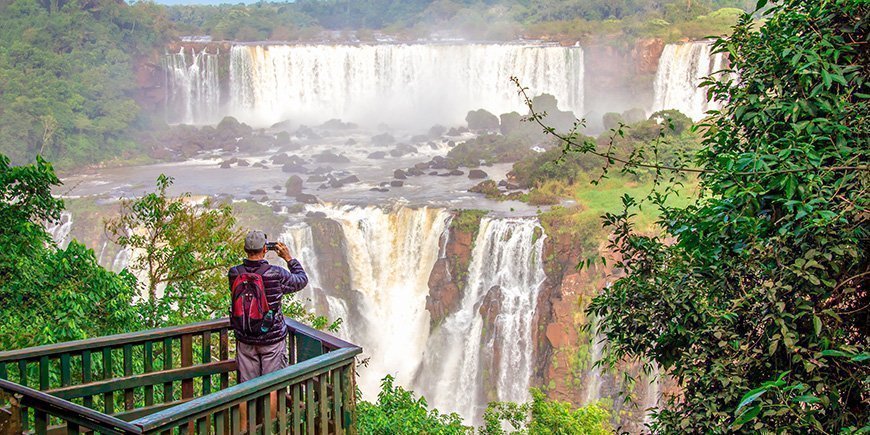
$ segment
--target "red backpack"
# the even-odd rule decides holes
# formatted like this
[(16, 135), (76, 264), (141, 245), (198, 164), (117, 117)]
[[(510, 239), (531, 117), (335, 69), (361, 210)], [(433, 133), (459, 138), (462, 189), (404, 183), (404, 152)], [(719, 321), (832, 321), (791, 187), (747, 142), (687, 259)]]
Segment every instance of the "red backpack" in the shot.
[(231, 327), (247, 336), (254, 337), (259, 336), (269, 331), (275, 318), (267, 300), (263, 279), (263, 275), (269, 268), (270, 264), (264, 264), (253, 273), (247, 272), (245, 268), (236, 266), (235, 270), (238, 274), (231, 287), (232, 298), (230, 314)]

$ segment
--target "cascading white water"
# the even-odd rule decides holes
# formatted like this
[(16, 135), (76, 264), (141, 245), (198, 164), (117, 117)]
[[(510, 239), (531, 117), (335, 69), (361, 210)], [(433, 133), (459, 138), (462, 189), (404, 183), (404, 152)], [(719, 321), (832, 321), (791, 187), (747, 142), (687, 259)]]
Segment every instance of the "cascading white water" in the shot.
[[(417, 387), (436, 408), (456, 411), (471, 423), (479, 418), (487, 400), (484, 388), (494, 389), (497, 400), (521, 402), (528, 400), (528, 390), (533, 368), (533, 355), (532, 330), (539, 288), (545, 279), (542, 255), (544, 235), (536, 220), (522, 219), (499, 219), (483, 218), (475, 243), (468, 275), (468, 283), (457, 311), (447, 317), (432, 334), (426, 346), (426, 354)], [(487, 325), (483, 313), (492, 310), (489, 317), (493, 324)]]
[(46, 231), (50, 234), (53, 240), (59, 248), (64, 249), (68, 246), (71, 238), (70, 235), (73, 223), (73, 215), (69, 212), (65, 211), (62, 212), (59, 220), (55, 223), (46, 227)]
[(437, 259), (439, 239), (445, 229), (449, 214), (442, 209), (421, 208), (415, 209), (400, 207), (391, 211), (375, 207), (355, 207), (313, 206), (311, 210), (321, 212), (341, 225), (346, 244), (346, 256), (350, 269), (352, 289), (360, 294), (359, 305), (349, 308), (365, 320), (347, 330), (349, 338), (362, 345), (366, 356), (370, 358), (368, 366), (362, 373), (360, 386), (365, 396), (373, 399), (377, 394), (381, 377), (391, 373), (400, 385), (409, 385), (419, 368), (429, 332), (429, 316), (426, 306), (429, 275)]
[(228, 113), (249, 124), (261, 126), (288, 119), (310, 122), (332, 118), (341, 118), (359, 122), (381, 122), (430, 125), (436, 122), (461, 123), (468, 111), (483, 108), (497, 114), (512, 111), (524, 111), (515, 86), (508, 79), (514, 75), (535, 94), (548, 93), (555, 95), (562, 109), (574, 111), (579, 117), (583, 112), (583, 52), (580, 47), (468, 44), (459, 45), (239, 45), (232, 47), (230, 55)]
[(699, 86), (703, 78), (714, 74), (727, 66), (727, 56), (723, 53), (712, 54), (712, 44), (708, 41), (701, 41), (679, 44), (667, 44), (660, 58), (657, 72), (654, 83), (654, 97), (653, 112), (668, 109), (675, 109), (697, 121), (704, 117), (706, 111), (719, 108), (719, 104), (714, 101), (709, 101), (707, 97), (707, 88)]
[(188, 52), (185, 48), (181, 48), (178, 53), (164, 55), (164, 67), (166, 72), (167, 92), (167, 122), (172, 123), (193, 124), (197, 125), (218, 123), (221, 118), (221, 102), (220, 79), (218, 71), (219, 50), (215, 53), (209, 53), (204, 49), (198, 53), (191, 47)]

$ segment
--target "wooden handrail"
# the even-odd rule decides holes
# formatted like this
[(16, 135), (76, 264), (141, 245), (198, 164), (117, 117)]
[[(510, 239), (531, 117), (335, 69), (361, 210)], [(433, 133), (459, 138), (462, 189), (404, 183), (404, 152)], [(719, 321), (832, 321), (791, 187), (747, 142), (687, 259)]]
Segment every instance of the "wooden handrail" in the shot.
[(0, 352), (0, 363), (25, 359), (29, 360), (45, 356), (100, 348), (121, 346), (183, 335), (208, 331), (228, 326), (229, 322), (228, 318), (223, 318), (184, 325), (135, 332), (53, 344)]
[(51, 415), (57, 416), (66, 421), (72, 422), (100, 432), (114, 434), (137, 434), (142, 432), (140, 427), (124, 421), (112, 416), (104, 414), (74, 403), (59, 398), (43, 392), (36, 390), (8, 381), (0, 379), (0, 389), (22, 396), (22, 405), (45, 412)]
[(140, 428), (143, 432), (171, 426), (185, 420), (226, 408), (235, 403), (241, 402), (276, 390), (283, 385), (293, 384), (337, 367), (354, 363), (352, 359), (362, 351), (360, 347), (354, 346), (347, 348), (339, 349), (280, 370), (208, 395), (200, 397), (183, 404), (138, 419), (130, 422)]
[(317, 340), (324, 344), (328, 348), (332, 350), (347, 348), (355, 348), (359, 346), (345, 341), (321, 331), (315, 329), (291, 319), (285, 318), (285, 322), (291, 333), (298, 332), (308, 336)]

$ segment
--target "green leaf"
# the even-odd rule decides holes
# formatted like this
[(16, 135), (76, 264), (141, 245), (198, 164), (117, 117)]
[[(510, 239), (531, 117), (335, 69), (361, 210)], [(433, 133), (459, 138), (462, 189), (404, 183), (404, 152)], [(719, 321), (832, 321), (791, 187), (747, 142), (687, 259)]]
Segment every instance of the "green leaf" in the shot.
[(761, 387), (750, 391), (745, 394), (739, 403), (737, 408), (736, 408), (735, 412), (739, 412), (743, 407), (751, 403), (757, 399), (766, 392), (769, 390), (765, 387)]
[(749, 408), (744, 412), (737, 417), (732, 426), (740, 426), (750, 421), (756, 417), (760, 413), (761, 409), (760, 405), (756, 405), (750, 408)]
[(814, 314), (813, 319), (813, 323), (814, 331), (817, 336), (819, 335), (821, 331), (822, 325), (820, 318)]
[(821, 353), (822, 356), (835, 357), (842, 357), (851, 358), (855, 356), (854, 354), (848, 353), (843, 351), (832, 349), (826, 349), (828, 350), (823, 350)]
[(817, 397), (810, 395), (801, 395), (803, 396), (798, 396), (792, 399), (792, 401), (800, 403), (818, 403), (822, 400)]

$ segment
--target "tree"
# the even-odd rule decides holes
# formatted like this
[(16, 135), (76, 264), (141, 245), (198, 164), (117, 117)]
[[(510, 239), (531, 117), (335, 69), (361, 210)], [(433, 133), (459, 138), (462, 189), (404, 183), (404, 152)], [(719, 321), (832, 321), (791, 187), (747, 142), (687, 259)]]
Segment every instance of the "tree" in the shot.
[(51, 196), (51, 189), (61, 184), (51, 165), (39, 156), (33, 165), (11, 166), (7, 156), (0, 154), (0, 319), (0, 349), (11, 349), (81, 339), (98, 335), (127, 332), (137, 329), (143, 323), (138, 306), (133, 301), (135, 290), (135, 278), (127, 272), (115, 274), (100, 267), (92, 251), (76, 241), (71, 241), (66, 249), (58, 249), (44, 228), (45, 223), (58, 221), (64, 202)]
[[(587, 312), (597, 317), (606, 341), (607, 364), (636, 359), (657, 366), (680, 384), (680, 392), (665, 397), (650, 426), (654, 432), (675, 433), (750, 431), (792, 433), (865, 431), (867, 427), (868, 374), (867, 353), (870, 300), (866, 286), (868, 274), (868, 140), (870, 136), (867, 31), (870, 3), (847, 1), (785, 0), (762, 12), (767, 18), (759, 26), (748, 13), (741, 17), (730, 36), (716, 40), (715, 51), (729, 53), (732, 70), (720, 80), (708, 79), (709, 95), (725, 105), (700, 125), (705, 134), (693, 168), (686, 159), (662, 160), (658, 148), (668, 138), (663, 134), (650, 145), (620, 155), (611, 143), (603, 149), (574, 131), (564, 136), (545, 124), (543, 115), (534, 112), (530, 118), (563, 140), (565, 152), (579, 152), (604, 158), (604, 174), (616, 167), (626, 173), (654, 171), (658, 189), (646, 198), (661, 210), (660, 235), (638, 234), (631, 224), (639, 200), (624, 195), (622, 212), (605, 214), (604, 222), (613, 232), (609, 247), (616, 255), (615, 268), (625, 274), (594, 299)], [(701, 192), (688, 207), (669, 206), (667, 200), (687, 173), (699, 176)], [(524, 87), (519, 88), (528, 106), (533, 107)]]
[(143, 293), (149, 310), (148, 321), (151, 326), (179, 324), (221, 316), (229, 305), (226, 272), (228, 268), (238, 263), (242, 249), (242, 234), (235, 226), (235, 219), (228, 205), (212, 208), (208, 200), (200, 206), (191, 201), (189, 193), (173, 198), (166, 193), (174, 180), (161, 174), (157, 181), (157, 191), (138, 198), (122, 200), (120, 215), (106, 223), (106, 227), (117, 243), (132, 251), (133, 255), (129, 268), (142, 277)]
[[(597, 435), (604, 435), (614, 433), (610, 423), (610, 413), (599, 405), (594, 403), (575, 409), (568, 403), (555, 400), (549, 401), (540, 389), (531, 389), (532, 399), (531, 403), (519, 404), (511, 402), (491, 402), (484, 413), (484, 425), (477, 429), (480, 435), (520, 435), (524, 434), (547, 435), (569, 435), (574, 434)], [(503, 423), (507, 423), (513, 430), (509, 432), (503, 429)]]
[(442, 414), (434, 409), (429, 409), (427, 403), (424, 398), (416, 398), (414, 393), (394, 384), (394, 379), (388, 375), (382, 381), (382, 388), (376, 403), (360, 402), (357, 408), (357, 428), (360, 433), (366, 434), (389, 435), (409, 434), (456, 435), (469, 433), (471, 429), (463, 425), (460, 417), (456, 414)]
[[(868, 217), (868, 80), (867, 20), (870, 4), (852, 1), (786, 0), (770, 8), (761, 27), (745, 14), (728, 37), (715, 42), (716, 50), (728, 53), (739, 80), (707, 81), (712, 96), (726, 105), (708, 119), (697, 168), (688, 168), (685, 163), (622, 161), (625, 172), (648, 166), (661, 177), (681, 171), (697, 172), (703, 192), (688, 208), (666, 206), (667, 188), (650, 197), (662, 212), (660, 236), (635, 234), (630, 221), (637, 200), (624, 196), (625, 212), (604, 216), (614, 233), (610, 247), (622, 258), (614, 265), (627, 274), (602, 291), (589, 307), (607, 338), (611, 361), (636, 358), (655, 363), (682, 386), (679, 394), (666, 397), (652, 424), (653, 431), (723, 433), (732, 431), (821, 432), (854, 431), (867, 425), (869, 299), (866, 285), (870, 267), (867, 257)], [(599, 153), (593, 146), (579, 146), (583, 152)]]

